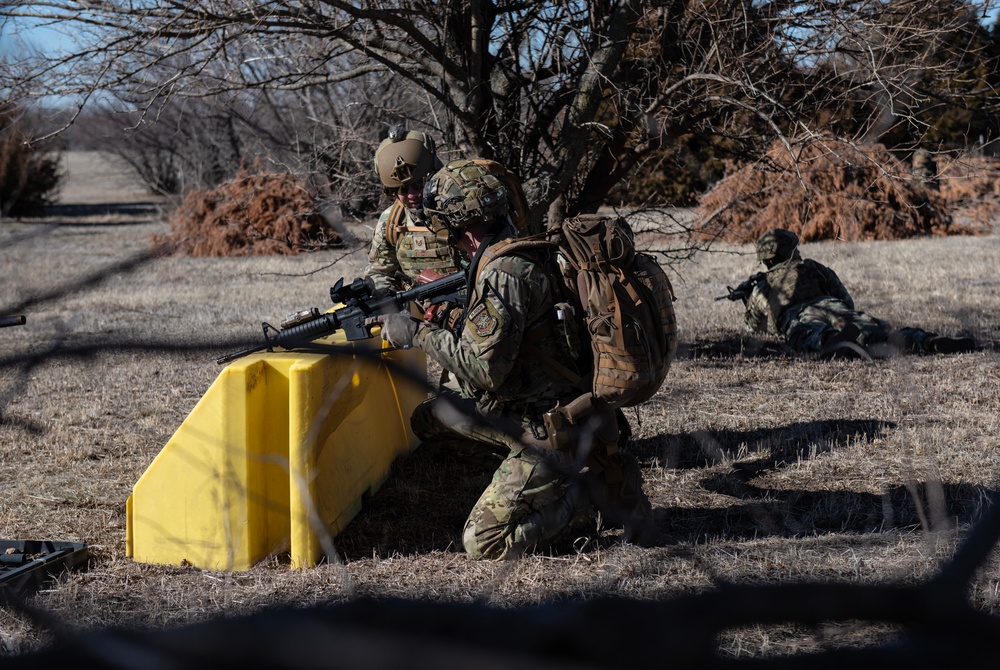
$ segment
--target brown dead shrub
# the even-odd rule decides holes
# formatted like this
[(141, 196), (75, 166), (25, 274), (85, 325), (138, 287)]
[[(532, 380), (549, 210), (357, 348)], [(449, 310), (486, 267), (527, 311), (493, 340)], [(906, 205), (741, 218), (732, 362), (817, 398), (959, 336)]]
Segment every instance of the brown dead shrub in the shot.
[(882, 145), (857, 146), (835, 139), (823, 138), (802, 146), (793, 159), (785, 145), (777, 143), (771, 147), (764, 161), (754, 164), (728, 166), (727, 176), (701, 198), (697, 211), (701, 220), (706, 221), (705, 235), (739, 244), (751, 242), (768, 229), (782, 227), (796, 233), (804, 241), (839, 239), (852, 241), (897, 239), (925, 235), (945, 235), (951, 233), (951, 217), (931, 199), (926, 188), (910, 179), (910, 169), (889, 154)]
[(198, 257), (284, 255), (341, 245), (341, 238), (320, 213), (315, 199), (300, 179), (290, 174), (268, 173), (249, 174), (242, 172), (233, 179), (213, 189), (191, 191), (170, 217), (168, 235), (154, 238), (154, 244), (168, 244), (174, 246), (176, 252)]
[(945, 156), (938, 159), (938, 179), (939, 189), (936, 195), (942, 206), (947, 208), (952, 214), (957, 224), (969, 227), (971, 232), (987, 233), (993, 230), (993, 226), (1000, 216), (1000, 158), (964, 154), (954, 157)]

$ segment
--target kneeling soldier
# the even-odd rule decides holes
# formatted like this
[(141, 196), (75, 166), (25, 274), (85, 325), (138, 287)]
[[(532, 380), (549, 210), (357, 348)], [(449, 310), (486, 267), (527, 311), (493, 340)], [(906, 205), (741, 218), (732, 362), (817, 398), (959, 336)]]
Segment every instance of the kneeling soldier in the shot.
[(505, 559), (550, 546), (592, 525), (599, 511), (608, 522), (625, 527), (628, 536), (640, 542), (653, 539), (651, 506), (642, 490), (639, 463), (620, 449), (631, 432), (621, 412), (598, 412), (573, 426), (556, 427), (542, 418), (547, 412), (580, 396), (581, 388), (570, 381), (547, 374), (536, 358), (537, 353), (583, 375), (589, 385), (589, 370), (581, 369), (564, 338), (543, 335), (558, 330), (556, 304), (563, 300), (560, 274), (551, 249), (527, 247), (516, 252), (492, 255), (489, 250), (515, 234), (507, 213), (507, 201), (501, 181), (472, 163), (451, 163), (429, 179), (424, 192), (424, 210), (431, 228), (448, 232), (449, 243), (471, 258), (468, 300), (460, 334), (400, 313), (383, 318), (382, 336), (395, 346), (417, 346), (459, 380), (460, 393), (439, 396), (418, 407), (411, 420), (414, 432), (425, 442), (498, 450), (505, 455), (490, 483), (470, 513), (463, 534), (464, 549), (475, 559)]

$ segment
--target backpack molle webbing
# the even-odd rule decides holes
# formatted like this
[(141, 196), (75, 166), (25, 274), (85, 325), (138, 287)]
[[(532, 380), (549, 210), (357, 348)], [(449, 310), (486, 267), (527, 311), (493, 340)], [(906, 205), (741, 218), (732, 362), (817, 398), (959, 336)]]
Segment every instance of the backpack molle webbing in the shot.
[(624, 219), (593, 214), (578, 216), (563, 222), (560, 251), (576, 273), (576, 287), (591, 343), (594, 362), (593, 397), (598, 408), (614, 408), (637, 405), (653, 396), (661, 386), (676, 352), (676, 324), (673, 306), (673, 291), (667, 276), (651, 256), (635, 252), (634, 234)]
[[(597, 215), (581, 215), (564, 222), (563, 226), (528, 238), (510, 239), (491, 247), (486, 255), (490, 258), (538, 248), (556, 249), (563, 262), (559, 264), (563, 281), (582, 325), (581, 332), (590, 341), (593, 373), (590, 390), (560, 410), (573, 423), (595, 410), (612, 409), (640, 404), (653, 396), (662, 385), (676, 352), (677, 344), (673, 289), (668, 278), (654, 258), (635, 250), (633, 233), (623, 218)], [(532, 344), (529, 337), (525, 343), (545, 368), (558, 372)], [(576, 383), (576, 379), (565, 373), (565, 377)]]

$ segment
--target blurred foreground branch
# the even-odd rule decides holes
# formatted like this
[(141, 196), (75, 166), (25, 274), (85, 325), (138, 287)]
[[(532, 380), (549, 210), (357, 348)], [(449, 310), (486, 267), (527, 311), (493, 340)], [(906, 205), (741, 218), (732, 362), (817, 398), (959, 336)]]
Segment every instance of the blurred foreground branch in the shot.
[[(476, 603), (462, 604), (394, 599), (360, 599), (334, 606), (294, 610), (275, 610), (240, 619), (218, 620), (165, 632), (149, 633), (110, 631), (63, 639), (58, 647), (21, 658), (26, 662), (55, 663), (71, 661), (95, 668), (131, 667), (130, 659), (144, 659), (161, 667), (208, 668), (263, 664), (270, 668), (473, 667), (565, 668), (570, 667), (613, 668), (842, 668), (851, 663), (911, 668), (969, 667), (995, 655), (995, 641), (1000, 632), (1000, 619), (974, 609), (965, 595), (973, 569), (985, 559), (1000, 537), (1000, 507), (995, 493), (987, 512), (969, 534), (955, 556), (933, 580), (913, 586), (812, 583), (764, 585), (724, 585), (707, 592), (659, 602), (600, 597), (582, 602), (560, 601), (535, 607), (495, 608)], [(903, 630), (893, 642), (869, 648), (838, 648), (816, 653), (742, 660), (720, 658), (713, 647), (717, 635), (729, 628), (759, 624), (792, 623), (811, 626), (838, 621), (896, 624)]]

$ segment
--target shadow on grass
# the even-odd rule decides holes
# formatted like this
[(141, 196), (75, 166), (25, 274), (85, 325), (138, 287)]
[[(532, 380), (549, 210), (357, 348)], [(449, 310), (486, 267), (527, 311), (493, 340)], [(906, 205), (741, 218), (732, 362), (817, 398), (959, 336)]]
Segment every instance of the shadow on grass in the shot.
[[(811, 359), (819, 363), (824, 362), (814, 354), (806, 354), (792, 350), (779, 340), (735, 334), (729, 337), (691, 342), (680, 342), (675, 356), (676, 360), (698, 360), (721, 361), (740, 358), (750, 359), (757, 358), (786, 358)], [(977, 350), (992, 351), (1000, 350), (1000, 342), (971, 328), (965, 328), (955, 333), (941, 333), (953, 337), (972, 337), (977, 343)], [(899, 354), (888, 351), (878, 352), (876, 348), (869, 351), (876, 360), (890, 358)], [(964, 315), (955, 316), (962, 323), (975, 323)], [(936, 355), (923, 353), (915, 355)]]
[(776, 490), (756, 487), (723, 475), (702, 481), (705, 488), (741, 498), (744, 502), (720, 508), (678, 509), (660, 508), (655, 511), (658, 527), (665, 533), (664, 544), (703, 541), (708, 538), (749, 539), (771, 536), (789, 537), (828, 533), (878, 533), (896, 529), (944, 530), (976, 521), (984, 510), (993, 491), (984, 487), (965, 484), (922, 484), (911, 487), (898, 486), (880, 495), (865, 492), (831, 491)]
[(478, 462), (465, 458), (456, 458), (445, 450), (421, 447), (408, 457), (396, 462), (388, 479), (376, 495), (363, 501), (362, 511), (334, 541), (344, 559), (361, 559), (377, 555), (383, 558), (440, 551), (463, 553), (462, 532), (467, 516), (491, 480), (501, 460), (485, 455)]
[[(725, 473), (707, 473), (699, 485), (707, 492), (734, 497), (732, 505), (694, 508), (654, 507), (657, 525), (664, 534), (663, 545), (703, 541), (707, 538), (751, 539), (766, 536), (794, 537), (822, 533), (877, 533), (899, 528), (945, 528), (977, 519), (990, 492), (983, 487), (961, 484), (899, 486), (883, 494), (848, 491), (812, 491), (761, 488), (750, 482), (761, 474), (844, 447), (856, 441), (882, 438), (895, 424), (881, 421), (832, 420), (797, 423), (771, 430), (735, 431), (660, 436), (636, 441), (631, 450), (645, 466), (694, 469), (730, 462), (732, 466)], [(346, 560), (429, 553), (435, 551), (462, 553), (462, 531), (467, 515), (489, 483), (499, 460), (483, 457), (479, 463), (457, 458), (446, 451), (422, 448), (395, 465), (392, 473), (377, 495), (365, 501), (362, 512), (334, 541)]]
[(728, 471), (710, 474), (698, 483), (703, 490), (737, 499), (729, 506), (710, 508), (660, 508), (656, 510), (657, 526), (666, 533), (665, 543), (702, 541), (712, 536), (740, 540), (776, 535), (789, 537), (825, 533), (873, 533), (910, 528), (943, 529), (977, 520), (991, 491), (983, 487), (964, 484), (921, 483), (910, 486), (898, 486), (882, 494), (846, 490), (816, 491), (762, 488), (751, 483), (759, 475), (845, 447), (854, 442), (883, 438), (896, 424), (873, 420), (831, 420), (796, 423), (774, 429), (747, 431), (700, 431), (690, 434), (659, 436), (635, 442), (634, 452), (647, 466), (659, 464), (672, 469), (695, 469), (730, 463)]
[(751, 471), (753, 477), (766, 469), (770, 469), (821, 453), (832, 451), (859, 440), (868, 441), (885, 436), (896, 425), (891, 422), (872, 420), (855, 420), (837, 419), (795, 423), (775, 429), (761, 429), (749, 431), (722, 430), (710, 431), (698, 431), (676, 435), (667, 434), (635, 440), (629, 449), (644, 466), (656, 465), (673, 469), (692, 469), (741, 459), (758, 452), (768, 452), (767, 456), (751, 462), (740, 462), (735, 466)]

